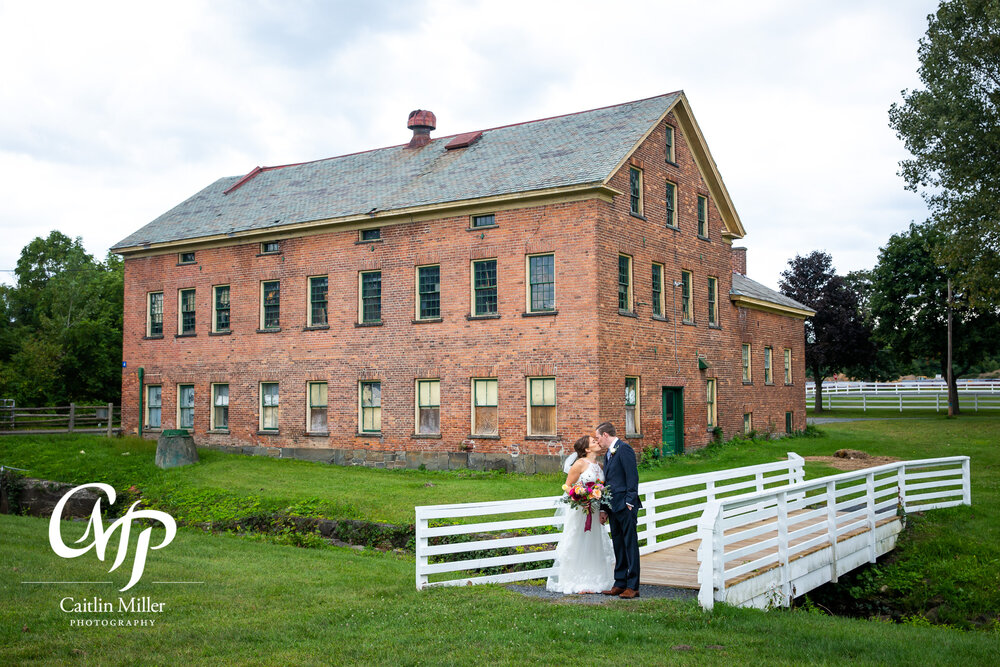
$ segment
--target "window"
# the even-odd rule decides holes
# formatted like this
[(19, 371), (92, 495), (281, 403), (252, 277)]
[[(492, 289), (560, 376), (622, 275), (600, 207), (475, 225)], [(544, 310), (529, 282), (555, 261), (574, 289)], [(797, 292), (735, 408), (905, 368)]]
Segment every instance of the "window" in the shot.
[(154, 292), (148, 294), (147, 309), (147, 336), (151, 337), (163, 335), (163, 292)]
[(742, 345), (742, 380), (744, 383), (748, 383), (752, 382), (750, 359), (751, 348), (750, 344), (744, 343)]
[(261, 417), (260, 424), (261, 430), (278, 430), (279, 404), (279, 383), (260, 383)]
[(381, 383), (377, 381), (366, 381), (359, 384), (360, 404), (360, 424), (362, 433), (381, 433)]
[(683, 321), (689, 323), (694, 321), (692, 305), (692, 276), (691, 271), (682, 271), (682, 278), (681, 283), (682, 293), (681, 297), (682, 311), (682, 315)]
[(473, 261), (473, 316), (494, 315), (498, 313), (497, 278), (497, 259)]
[(632, 277), (632, 258), (626, 255), (619, 255), (618, 269), (618, 306), (620, 311), (632, 312), (633, 304)]
[(474, 215), (471, 219), (471, 225), (473, 228), (482, 227), (488, 227), (496, 225), (494, 214), (486, 214), (484, 215)]
[(161, 428), (162, 392), (162, 387), (158, 385), (147, 385), (146, 390), (146, 417), (145, 424), (146, 428), (157, 429)]
[(715, 378), (710, 378), (706, 380), (706, 395), (707, 417), (707, 427), (709, 430), (714, 429), (717, 425), (717, 387)]
[(665, 129), (666, 160), (672, 163), (676, 163), (674, 144), (674, 128), (668, 124)]
[(416, 389), (417, 399), (416, 412), (418, 434), (440, 434), (440, 380), (418, 380)]
[(417, 267), (417, 288), (418, 294), (417, 319), (436, 319), (441, 317), (440, 302), (440, 265)]
[(764, 380), (765, 384), (773, 384), (772, 363), (772, 348), (767, 345), (764, 349)]
[(528, 285), (529, 295), (528, 312), (543, 312), (555, 310), (554, 291), (554, 255), (549, 255), (528, 256)]
[(275, 254), (280, 252), (280, 242), (276, 241), (270, 241), (268, 242), (262, 242), (260, 245), (260, 254)]
[(472, 379), (473, 399), (472, 435), (498, 435), (498, 380), (494, 378)]
[(625, 377), (625, 394), (624, 398), (625, 406), (625, 426), (627, 435), (639, 435), (640, 429), (638, 408), (639, 394), (639, 378), (635, 377)]
[(711, 326), (718, 326), (718, 310), (717, 306), (718, 298), (718, 282), (716, 277), (708, 277), (708, 324)]
[(313, 433), (328, 433), (328, 386), (326, 382), (308, 382), (307, 423), (308, 432)]
[(360, 231), (360, 241), (364, 242), (369, 241), (374, 241), (381, 240), (381, 230), (377, 228), (375, 229), (368, 229)]
[(792, 353), (790, 349), (786, 348), (784, 350), (784, 382), (787, 386), (792, 384)]
[(554, 436), (556, 432), (555, 378), (528, 378), (529, 410), (529, 435), (539, 435)]
[(697, 235), (704, 238), (708, 238), (708, 199), (700, 194), (697, 199), (698, 204), (697, 215), (698, 213)]
[(178, 385), (178, 428), (187, 429), (193, 429), (194, 421), (194, 385)]
[(316, 276), (309, 278), (309, 296), (310, 302), (308, 326), (328, 326), (328, 276)]
[(752, 418), (752, 413), (744, 413), (743, 418), (743, 428), (744, 434), (749, 434), (753, 431)]
[(280, 325), (280, 281), (261, 281), (261, 329), (277, 329)]
[(214, 297), (213, 332), (226, 332), (230, 330), (230, 286), (226, 285), (214, 286)]
[(179, 299), (179, 306), (178, 313), (179, 321), (178, 326), (180, 335), (189, 335), (195, 333), (195, 301), (196, 291), (193, 289), (184, 289), (178, 291)]
[(630, 191), (630, 213), (639, 216), (643, 215), (642, 188), (642, 170), (635, 167), (630, 167), (629, 183)]
[(670, 182), (666, 182), (665, 199), (666, 221), (667, 226), (674, 228), (678, 228), (678, 224), (676, 212), (676, 185)]
[(210, 428), (213, 430), (228, 430), (229, 390), (229, 384), (212, 384), (212, 410)]
[(664, 312), (664, 305), (662, 285), (664, 272), (663, 265), (656, 263), (652, 263), (652, 308), (654, 316), (662, 317)]
[(195, 252), (183, 252), (179, 254), (178, 259), (178, 263), (183, 264), (189, 264), (195, 262)]
[(792, 434), (794, 430), (793, 413), (790, 411), (785, 413), (785, 432), (788, 434)]
[(359, 273), (360, 289), (359, 315), (361, 323), (381, 323), (381, 271), (368, 271)]

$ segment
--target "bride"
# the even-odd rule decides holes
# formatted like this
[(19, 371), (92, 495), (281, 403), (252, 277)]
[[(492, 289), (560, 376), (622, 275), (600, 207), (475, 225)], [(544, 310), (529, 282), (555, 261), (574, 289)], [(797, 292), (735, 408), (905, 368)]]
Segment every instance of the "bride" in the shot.
[[(558, 510), (564, 518), (562, 536), (555, 551), (554, 572), (547, 580), (546, 590), (567, 594), (599, 592), (609, 588), (614, 584), (614, 574), (615, 560), (612, 543), (606, 528), (593, 516), (591, 530), (585, 531), (586, 512), (566, 505)], [(604, 473), (597, 461), (600, 445), (593, 436), (585, 436), (574, 442), (575, 460), (567, 460), (568, 467), (566, 485), (571, 487), (578, 482), (584, 483), (604, 480)]]

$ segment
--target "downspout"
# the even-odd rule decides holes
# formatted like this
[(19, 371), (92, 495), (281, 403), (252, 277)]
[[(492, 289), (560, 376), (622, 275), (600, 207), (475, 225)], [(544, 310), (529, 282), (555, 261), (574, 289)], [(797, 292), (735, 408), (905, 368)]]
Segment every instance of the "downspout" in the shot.
[(143, 420), (144, 410), (143, 406), (144, 386), (144, 368), (140, 367), (138, 370), (139, 390), (139, 413), (138, 434), (141, 438), (143, 430)]

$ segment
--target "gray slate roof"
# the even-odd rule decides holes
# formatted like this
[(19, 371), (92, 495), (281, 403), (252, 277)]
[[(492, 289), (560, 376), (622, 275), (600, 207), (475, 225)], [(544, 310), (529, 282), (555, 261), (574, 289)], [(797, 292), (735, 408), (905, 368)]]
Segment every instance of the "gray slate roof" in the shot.
[(384, 211), (552, 188), (603, 182), (679, 96), (677, 92), (652, 98), (563, 116), (485, 130), (481, 138), (467, 148), (449, 151), (444, 148), (452, 136), (437, 138), (420, 149), (405, 149), (402, 145), (263, 171), (226, 196), (225, 192), (244, 176), (222, 178), (111, 247), (116, 249), (232, 233), (367, 213), (373, 209)]
[(765, 286), (739, 273), (732, 273), (732, 282), (731, 295), (739, 295), (762, 300), (779, 305), (800, 309), (815, 313), (813, 309), (795, 300)]

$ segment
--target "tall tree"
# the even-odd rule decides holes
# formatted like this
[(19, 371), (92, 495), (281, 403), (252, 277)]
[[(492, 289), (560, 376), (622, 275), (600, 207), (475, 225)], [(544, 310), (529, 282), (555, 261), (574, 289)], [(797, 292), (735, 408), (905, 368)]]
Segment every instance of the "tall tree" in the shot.
[(805, 363), (816, 383), (815, 411), (822, 411), (822, 384), (826, 376), (842, 372), (856, 376), (867, 374), (875, 356), (870, 330), (864, 323), (857, 296), (851, 289), (845, 279), (835, 274), (830, 254), (820, 251), (814, 251), (806, 256), (797, 256), (788, 262), (789, 268), (783, 272), (779, 286), (782, 293), (815, 310), (817, 314), (806, 321)]
[[(938, 365), (942, 376), (947, 378), (947, 270), (938, 264), (936, 249), (943, 235), (941, 231), (930, 225), (911, 225), (908, 231), (892, 236), (880, 252), (877, 265), (872, 272), (872, 289), (870, 305), (876, 341), (890, 350), (899, 365), (909, 365), (921, 359), (931, 359)], [(953, 333), (952, 337), (953, 359), (952, 382), (948, 389), (950, 401), (956, 415), (959, 411), (957, 379), (1000, 350), (1000, 318), (995, 311), (983, 311), (970, 308), (965, 293), (958, 291), (952, 295)]]
[(919, 41), (920, 77), (926, 89), (903, 91), (904, 103), (890, 106), (890, 123), (913, 157), (900, 163), (902, 175), (909, 190), (920, 192), (930, 207), (931, 221), (943, 231), (938, 255), (949, 264), (953, 279), (971, 307), (1000, 306), (1000, 186), (1000, 0), (943, 0), (936, 13), (929, 16), (927, 34)]

